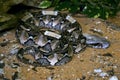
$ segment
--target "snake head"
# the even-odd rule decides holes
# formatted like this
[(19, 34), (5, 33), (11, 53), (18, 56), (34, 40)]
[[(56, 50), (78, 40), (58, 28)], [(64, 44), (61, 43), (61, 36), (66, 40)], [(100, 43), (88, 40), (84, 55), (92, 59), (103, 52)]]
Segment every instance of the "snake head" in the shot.
[(109, 47), (110, 45), (109, 41), (106, 39), (102, 37), (96, 35), (84, 34), (83, 34), (86, 38), (86, 43), (89, 47), (96, 48), (101, 48), (105, 49)]

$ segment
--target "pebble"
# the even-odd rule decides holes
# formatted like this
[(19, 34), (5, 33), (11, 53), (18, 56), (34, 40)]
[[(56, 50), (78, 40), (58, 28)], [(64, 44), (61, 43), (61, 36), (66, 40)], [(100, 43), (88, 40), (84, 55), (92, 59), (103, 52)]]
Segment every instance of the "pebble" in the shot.
[(53, 80), (52, 76), (50, 76), (46, 79), (49, 80)]
[(0, 69), (0, 75), (5, 73), (4, 72), (4, 71), (1, 67)]
[(103, 71), (100, 69), (94, 69), (94, 73), (101, 73)]
[(108, 79), (110, 80), (120, 80), (116, 77), (118, 76), (113, 76)]
[(5, 64), (3, 61), (0, 61), (0, 68), (4, 68)]
[(104, 72), (100, 73), (99, 76), (103, 78), (107, 76), (108, 76), (108, 74)]
[(5, 54), (0, 54), (1, 57), (5, 56), (3, 55)]
[(26, 70), (29, 71), (35, 67), (30, 65), (28, 69)]
[(96, 25), (101, 23), (101, 21), (97, 21), (96, 24)]
[(13, 68), (18, 68), (20, 65), (17, 63), (12, 63), (11, 66)]
[(6, 46), (9, 42), (9, 40), (8, 39), (4, 39), (3, 42), (0, 43), (1, 48), (2, 47)]
[(7, 36), (9, 32), (6, 33), (2, 35), (4, 36), (5, 38)]
[(17, 54), (19, 49), (18, 48), (14, 48), (10, 50), (10, 54), (13, 54), (11, 55)]
[(100, 69), (94, 69), (94, 73), (100, 74), (98, 75), (103, 78), (109, 75), (105, 72), (104, 72)]

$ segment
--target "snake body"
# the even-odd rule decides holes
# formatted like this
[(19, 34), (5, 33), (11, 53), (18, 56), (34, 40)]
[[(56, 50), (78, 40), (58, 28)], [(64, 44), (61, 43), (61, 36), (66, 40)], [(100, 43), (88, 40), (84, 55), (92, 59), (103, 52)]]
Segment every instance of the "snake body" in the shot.
[[(71, 16), (67, 14), (58, 12), (59, 11), (29, 11), (31, 12), (27, 12), (20, 21), (20, 23), (17, 28), (16, 32), (16, 36), (19, 41), (24, 47), (19, 50), (17, 56), (18, 59), (22, 62), (36, 66), (51, 66), (62, 65), (67, 63), (72, 60), (73, 55), (74, 53), (78, 53), (83, 50), (86, 46), (86, 39), (83, 35), (82, 33), (82, 29), (79, 23)], [(27, 54), (27, 55), (31, 55), (34, 57), (34, 61), (30, 60), (23, 56)]]
[[(74, 53), (78, 53), (86, 46), (85, 43), (85, 38), (82, 34), (82, 30), (80, 24), (72, 17), (71, 16), (64, 13), (61, 13), (57, 11), (32, 11), (34, 12), (26, 13), (26, 14), (21, 20), (20, 25), (17, 27), (16, 34), (18, 41), (25, 47), (20, 49), (17, 55), (18, 59), (24, 62), (25, 63), (37, 65), (42, 66), (47, 66), (62, 65), (68, 62), (72, 59)], [(34, 57), (35, 61), (31, 61), (30, 63), (30, 60), (25, 58), (24, 55), (26, 54), (30, 54)]]

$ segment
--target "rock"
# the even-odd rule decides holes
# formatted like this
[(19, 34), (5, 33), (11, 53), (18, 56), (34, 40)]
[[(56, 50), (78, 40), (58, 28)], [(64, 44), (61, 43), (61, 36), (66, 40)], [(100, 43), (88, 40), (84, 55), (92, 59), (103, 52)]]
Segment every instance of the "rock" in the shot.
[(0, 13), (4, 13), (8, 11), (11, 7), (11, 6), (19, 4), (23, 2), (23, 0), (1, 0), (0, 3), (0, 10), (1, 12)]
[(44, 0), (46, 1), (42, 0), (3, 0), (1, 1), (0, 2), (0, 10), (1, 12), (0, 13), (7, 13), (5, 12), (9, 11), (10, 8), (15, 5), (22, 4), (27, 5), (25, 6), (30, 6), (38, 8), (44, 8), (42, 7), (46, 8), (50, 6), (51, 5), (51, 1)]
[(94, 69), (94, 73), (101, 73), (103, 71), (100, 69)]
[(4, 69), (0, 68), (0, 75), (4, 74)]
[(4, 68), (5, 67), (5, 63), (2, 61), (0, 61), (0, 68)]
[(103, 78), (109, 75), (107, 73), (102, 71), (102, 69), (94, 69), (94, 73), (98, 74), (99, 76)]
[(110, 80), (120, 80), (116, 77), (118, 76), (113, 76), (108, 79)]
[(12, 68), (16, 68), (20, 67), (20, 64), (16, 63), (12, 63), (11, 66)]
[(0, 13), (0, 32), (4, 30), (7, 30), (15, 27), (15, 25), (17, 22), (17, 18), (13, 15), (8, 14), (4, 13)]
[(44, 0), (24, 0), (23, 3), (25, 5), (34, 7), (41, 8), (39, 7), (40, 3)]
[(10, 54), (12, 54), (13, 55), (18, 53), (19, 49), (18, 48), (14, 48), (10, 50)]
[(104, 78), (105, 77), (109, 75), (105, 72), (101, 72), (99, 75), (100, 77)]

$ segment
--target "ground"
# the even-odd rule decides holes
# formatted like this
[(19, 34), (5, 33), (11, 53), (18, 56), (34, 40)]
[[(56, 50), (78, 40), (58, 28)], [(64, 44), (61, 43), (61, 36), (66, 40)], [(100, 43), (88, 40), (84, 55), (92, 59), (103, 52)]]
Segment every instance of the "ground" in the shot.
[[(5, 63), (5, 67), (3, 68), (3, 72), (1, 71), (0, 74), (4, 73), (4, 77), (8, 79), (12, 80), (13, 77), (12, 76), (16, 73), (14, 72), (18, 72), (18, 76), (19, 80), (108, 80), (110, 77), (115, 76), (120, 79), (120, 30), (113, 30), (110, 25), (106, 24), (106, 22), (101, 19), (98, 19), (88, 18), (81, 15), (76, 15), (74, 18), (80, 23), (82, 27), (83, 33), (93, 34), (101, 36), (106, 38), (110, 43), (110, 47), (106, 49), (95, 49), (87, 47), (86, 49), (78, 54), (75, 54), (73, 58), (70, 62), (66, 64), (61, 66), (49, 67), (38, 67), (34, 70), (33, 66), (28, 65), (20, 62), (21, 61), (18, 61), (15, 55), (9, 55), (10, 51), (14, 48), (22, 46), (17, 42), (17, 41), (15, 37), (15, 29), (8, 31), (0, 35), (0, 43), (2, 43), (6, 41), (8, 41), (9, 42), (5, 45), (0, 46), (0, 63)], [(120, 26), (120, 15), (119, 13), (116, 17), (108, 19), (108, 21), (112, 22)], [(15, 66), (14, 68), (13, 63), (17, 63), (18, 64), (16, 68)], [(4, 80), (1, 77), (3, 76), (1, 75), (0, 76), (0, 80)], [(0, 68), (1, 69), (2, 71), (2, 68)]]

